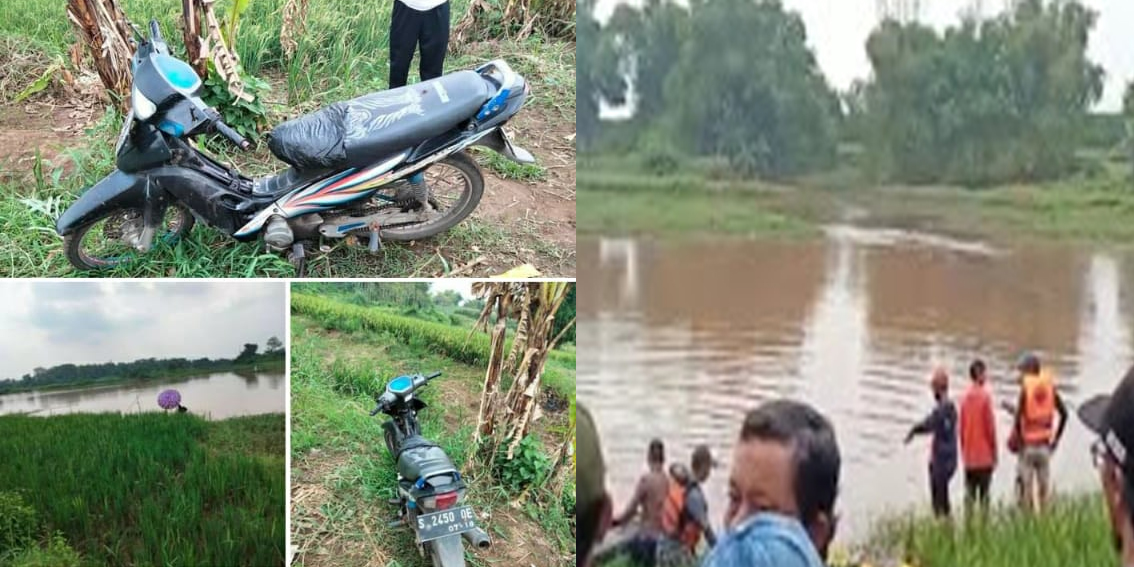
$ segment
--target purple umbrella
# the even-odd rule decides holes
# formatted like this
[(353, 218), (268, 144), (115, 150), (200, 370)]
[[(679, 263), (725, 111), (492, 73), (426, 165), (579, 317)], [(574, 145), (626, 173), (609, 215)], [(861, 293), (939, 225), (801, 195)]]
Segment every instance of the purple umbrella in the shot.
[(158, 397), (158, 402), (159, 406), (166, 410), (175, 409), (180, 406), (181, 396), (177, 390), (169, 389), (160, 393)]

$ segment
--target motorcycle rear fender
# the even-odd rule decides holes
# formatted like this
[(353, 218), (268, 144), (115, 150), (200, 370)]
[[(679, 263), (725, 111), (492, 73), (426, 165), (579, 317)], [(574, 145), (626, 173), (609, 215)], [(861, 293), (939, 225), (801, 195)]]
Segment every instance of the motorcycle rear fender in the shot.
[(427, 545), (431, 548), (431, 552), (437, 559), (437, 565), (445, 567), (463, 567), (466, 565), (464, 557), (464, 551), (462, 543), (462, 539), (460, 535), (451, 535), (427, 542)]
[(502, 130), (498, 127), (483, 137), (473, 144), (487, 147), (508, 158), (517, 163), (524, 164), (532, 164), (537, 161), (532, 154), (526, 150), (512, 144), (504, 134)]
[(117, 170), (83, 192), (79, 199), (66, 210), (59, 218), (56, 225), (57, 233), (64, 237), (112, 210), (138, 208), (146, 210), (148, 218), (153, 218), (152, 214), (164, 208), (169, 202), (168, 193), (152, 184), (147, 176), (137, 176)]

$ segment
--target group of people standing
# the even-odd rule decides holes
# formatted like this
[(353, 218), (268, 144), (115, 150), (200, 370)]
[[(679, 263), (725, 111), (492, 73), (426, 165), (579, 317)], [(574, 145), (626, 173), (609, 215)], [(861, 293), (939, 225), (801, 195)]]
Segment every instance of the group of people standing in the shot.
[[(635, 516), (641, 521), (642, 537), (632, 539), (626, 549), (636, 565), (658, 565), (668, 547), (699, 554), (701, 567), (822, 567), (837, 529), (836, 501), (838, 496), (841, 458), (833, 426), (823, 415), (805, 403), (778, 399), (761, 405), (745, 415), (732, 455), (724, 533), (717, 535), (709, 528), (707, 502), (700, 487), (716, 464), (707, 448), (697, 448), (688, 477), (681, 465), (665, 467), (664, 444), (652, 441), (647, 451), (649, 470), (639, 483), (628, 507), (616, 517), (605, 484), (604, 461), (593, 417), (580, 405), (577, 429), (577, 566), (596, 567), (595, 551), (613, 525), (622, 525)], [(988, 487), (997, 463), (996, 434), (991, 395), (987, 392), (985, 364), (975, 361), (970, 367), (972, 382), (957, 411), (948, 397), (948, 375), (935, 371), (931, 383), (937, 403), (933, 413), (911, 430), (908, 440), (921, 433), (934, 435), (929, 472), (938, 514), (949, 513), (947, 481), (957, 471), (959, 443), (970, 500), (988, 503)], [(1079, 406), (1079, 417), (1098, 438), (1091, 448), (1116, 543), (1124, 567), (1134, 567), (1134, 371), (1132, 367), (1110, 396), (1099, 396)], [(1067, 412), (1049, 374), (1045, 375), (1037, 358), (1028, 354), (1018, 362), (1022, 388), (1019, 404), (1011, 408), (1015, 417), (1008, 444), (1019, 456), (1020, 495), (1037, 510), (1046, 502), (1050, 456), (1062, 436)]]
[[(998, 441), (994, 402), (988, 385), (987, 366), (978, 358), (969, 365), (970, 386), (962, 396), (959, 413), (949, 394), (949, 376), (944, 368), (938, 367), (931, 376), (930, 385), (935, 401), (934, 409), (923, 420), (912, 427), (906, 437), (906, 444), (919, 435), (932, 435), (928, 475), (933, 511), (938, 517), (948, 517), (952, 514), (949, 485), (958, 468), (958, 447), (964, 470), (966, 504), (976, 503), (987, 510), (990, 486), (998, 461)], [(1025, 353), (1016, 364), (1020, 393), (1017, 403), (1002, 406), (1013, 415), (1013, 424), (1007, 439), (1007, 450), (1017, 456), (1016, 489), (1020, 505), (1031, 511), (1042, 510), (1050, 496), (1050, 461), (1062, 438), (1068, 419), (1066, 406), (1056, 387), (1053, 374), (1043, 367), (1037, 355)]]

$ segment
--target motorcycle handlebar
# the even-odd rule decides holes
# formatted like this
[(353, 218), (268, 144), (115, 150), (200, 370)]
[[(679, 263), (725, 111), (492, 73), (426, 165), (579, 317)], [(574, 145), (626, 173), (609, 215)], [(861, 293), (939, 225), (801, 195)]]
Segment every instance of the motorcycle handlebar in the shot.
[(217, 131), (241, 150), (248, 150), (251, 144), (242, 136), (222, 121), (218, 119), (214, 122), (214, 126)]
[(425, 376), (426, 380), (429, 380), (440, 376), (443, 373), (440, 371), (438, 371), (431, 374)]

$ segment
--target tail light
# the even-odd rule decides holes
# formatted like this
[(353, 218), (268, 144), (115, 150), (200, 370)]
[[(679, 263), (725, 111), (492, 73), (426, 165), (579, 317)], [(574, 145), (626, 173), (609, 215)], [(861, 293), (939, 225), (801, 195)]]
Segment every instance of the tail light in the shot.
[(453, 506), (458, 501), (458, 493), (454, 491), (437, 495), (436, 498), (436, 510), (442, 510), (447, 509)]

